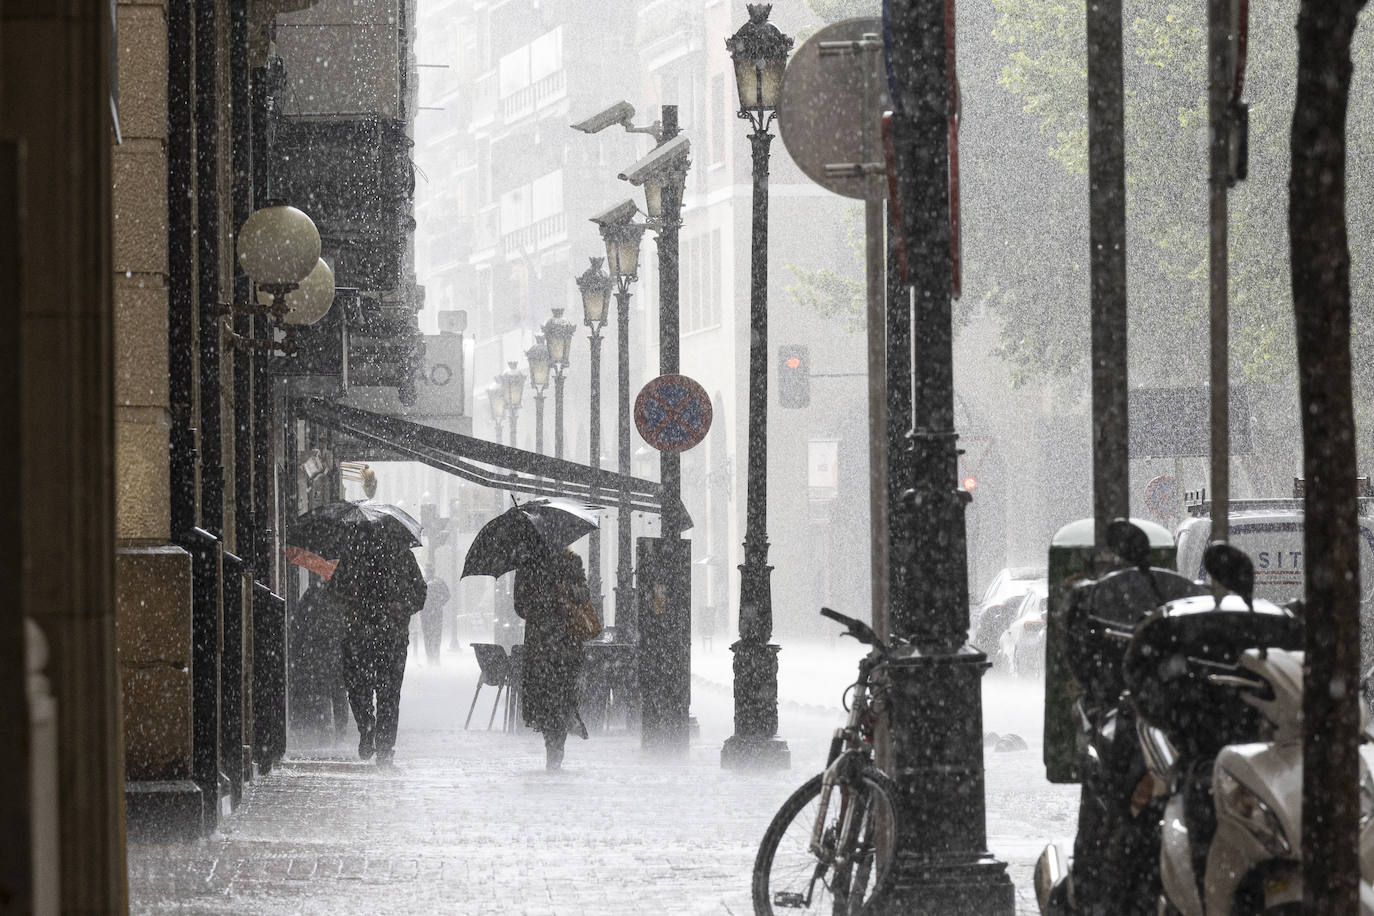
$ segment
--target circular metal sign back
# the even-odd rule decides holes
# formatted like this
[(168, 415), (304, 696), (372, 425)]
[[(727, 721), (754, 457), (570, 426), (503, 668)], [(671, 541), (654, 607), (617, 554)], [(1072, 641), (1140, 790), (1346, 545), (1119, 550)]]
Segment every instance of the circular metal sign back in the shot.
[(818, 31), (794, 52), (786, 69), (777, 109), (778, 130), (789, 154), (807, 176), (826, 189), (844, 196), (863, 199), (886, 196), (882, 126), (882, 114), (890, 108), (882, 45), (882, 24), (878, 17), (861, 17), (834, 23)]
[(659, 451), (680, 452), (692, 448), (703, 440), (710, 428), (713, 412), (709, 396), (701, 385), (688, 376), (671, 374), (657, 377), (646, 384), (636, 397), (633, 412), (636, 427), (645, 442)]

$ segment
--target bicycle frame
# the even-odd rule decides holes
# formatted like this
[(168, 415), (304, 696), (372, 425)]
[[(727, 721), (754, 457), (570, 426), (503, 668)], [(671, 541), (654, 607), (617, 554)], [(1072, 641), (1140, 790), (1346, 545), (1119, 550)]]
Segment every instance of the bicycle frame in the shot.
[[(884, 662), (876, 651), (860, 662), (860, 675), (846, 725), (835, 731), (823, 777), (817, 813), (809, 850), (823, 866), (835, 863), (824, 845), (824, 831), (828, 810), (835, 787), (854, 773), (873, 762), (872, 723), (873, 705), (871, 689), (873, 671)], [(858, 826), (848, 805), (848, 796), (841, 793), (840, 833), (835, 848), (842, 849), (850, 845), (842, 841), (850, 838)]]

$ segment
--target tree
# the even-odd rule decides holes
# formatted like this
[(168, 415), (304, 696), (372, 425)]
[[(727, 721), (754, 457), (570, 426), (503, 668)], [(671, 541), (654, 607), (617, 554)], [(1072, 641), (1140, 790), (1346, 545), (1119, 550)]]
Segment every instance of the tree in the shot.
[[(1127, 154), (1132, 334), (1153, 344), (1134, 352), (1132, 376), (1145, 382), (1204, 376), (1197, 343), (1206, 339), (1207, 230), (1205, 193), (1207, 156), (1205, 4), (1136, 4), (1126, 26)], [(1250, 179), (1232, 190), (1231, 303), (1232, 361), (1251, 381), (1286, 381), (1294, 379), (1292, 319), (1286, 303), (1288, 282), (1285, 224), (1273, 217), (1284, 189), (1288, 159), (1283, 127), (1294, 94), (1292, 4), (1252, 4), (1246, 98), (1253, 100), (1250, 137)], [(1086, 174), (1086, 104), (1083, 6), (1058, 0), (993, 0), (998, 14), (993, 36), (1008, 50), (1000, 81), (1038, 121), (1048, 154), (1073, 181)], [(1056, 329), (1072, 328), (1082, 301), (1041, 295), (1027, 308), (1030, 288), (1015, 276), (1000, 284), (1005, 292), (996, 299), (1006, 339), (1040, 341), (1031, 348), (1006, 347), (1004, 355), (1028, 371), (1042, 373), (1046, 365), (1060, 371), (1086, 360), (1088, 349), (1078, 338)], [(1359, 190), (1364, 205), (1352, 208), (1356, 237), (1367, 238), (1371, 227), (1369, 189)], [(1363, 92), (1356, 124), (1374, 123), (1374, 100)], [(1368, 277), (1357, 271), (1357, 291), (1372, 292)], [(1359, 335), (1356, 343), (1363, 354), (1369, 335)], [(1068, 358), (1044, 360), (1045, 352)]]
[(1351, 370), (1351, 313), (1350, 260), (1346, 221), (1346, 126), (1352, 74), (1351, 44), (1363, 0), (1302, 0), (1298, 21), (1298, 69), (1292, 125), (1288, 223), (1292, 263), (1292, 287), (1303, 420), (1304, 470), (1308, 482), (1304, 536), (1307, 567), (1303, 722), (1302, 852), (1305, 913), (1354, 912), (1359, 908), (1359, 769), (1360, 591), (1355, 432)]

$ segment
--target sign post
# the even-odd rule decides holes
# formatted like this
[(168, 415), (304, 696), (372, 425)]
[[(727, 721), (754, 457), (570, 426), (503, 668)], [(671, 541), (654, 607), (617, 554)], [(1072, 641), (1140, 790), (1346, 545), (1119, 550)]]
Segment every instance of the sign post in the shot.
[[(875, 482), (870, 495), (872, 625), (885, 635), (887, 607), (892, 599), (888, 555), (891, 497), (889, 455), (895, 448), (894, 436), (904, 436), (908, 424), (899, 395), (902, 385), (889, 386), (889, 361), (889, 351), (904, 344), (888, 332), (889, 318), (887, 296), (891, 284), (884, 284), (885, 258), (883, 201), (889, 190), (883, 148), (883, 113), (890, 107), (883, 70), (880, 19), (863, 17), (829, 24), (803, 43), (790, 59), (779, 98), (779, 131), (791, 157), (811, 180), (838, 195), (865, 200), (866, 267), (870, 438), (870, 479)], [(909, 303), (898, 301), (897, 305), (910, 327)], [(889, 407), (897, 415), (889, 423)]]
[[(636, 575), (639, 638), (638, 673), (641, 701), (641, 742), (646, 749), (678, 754), (687, 752), (690, 735), (691, 570), (690, 551), (676, 547), (687, 542), (677, 537), (637, 538)], [(636, 429), (647, 444), (663, 453), (676, 454), (698, 445), (709, 431), (713, 413), (709, 394), (694, 380), (684, 375), (666, 374), (647, 382), (634, 401), (633, 414)]]

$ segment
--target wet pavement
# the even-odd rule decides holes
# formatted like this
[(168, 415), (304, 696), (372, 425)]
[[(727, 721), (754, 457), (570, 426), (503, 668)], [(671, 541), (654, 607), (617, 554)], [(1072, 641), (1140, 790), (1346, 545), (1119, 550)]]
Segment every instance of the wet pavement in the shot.
[[(821, 765), (832, 729), (841, 721), (840, 690), (853, 674), (854, 647), (801, 647), (782, 654), (780, 732), (792, 750), (791, 770), (742, 774), (721, 770), (718, 751), (731, 730), (730, 652), (694, 652), (693, 711), (701, 726), (687, 759), (665, 760), (641, 749), (638, 738), (621, 731), (570, 739), (563, 771), (546, 772), (539, 735), (503, 733), (485, 728), (495, 690), (484, 687), (470, 731), (462, 730), (478, 672), (470, 652), (447, 654), (437, 668), (411, 663), (406, 679), (396, 769), (388, 771), (357, 761), (353, 740), (336, 748), (294, 746), (288, 762), (254, 784), (215, 835), (192, 844), (130, 846), (131, 910), (136, 913), (275, 914), (378, 914), (431, 912), (499, 916), (616, 916), (620, 914), (749, 914), (749, 878), (758, 841), (781, 801)], [(1038, 685), (988, 680), (984, 692), (986, 729), (1026, 736), (1027, 750), (986, 753), (989, 846), (1008, 865), (1017, 891), (1017, 915), (1035, 913), (1029, 870), (1047, 836), (1072, 834), (1077, 787), (1048, 785), (1040, 767)]]

